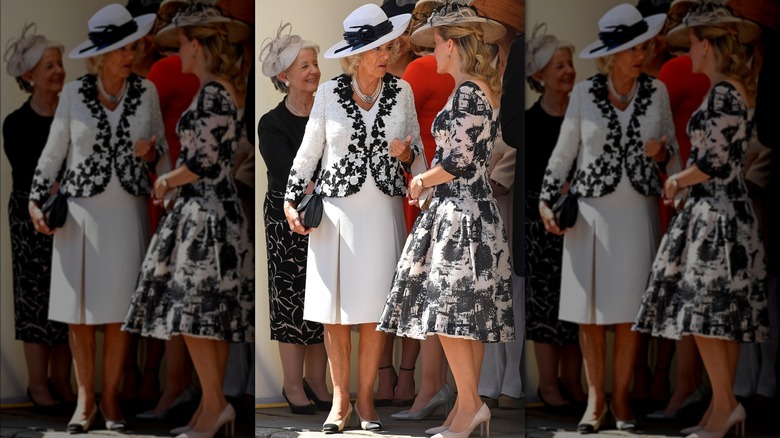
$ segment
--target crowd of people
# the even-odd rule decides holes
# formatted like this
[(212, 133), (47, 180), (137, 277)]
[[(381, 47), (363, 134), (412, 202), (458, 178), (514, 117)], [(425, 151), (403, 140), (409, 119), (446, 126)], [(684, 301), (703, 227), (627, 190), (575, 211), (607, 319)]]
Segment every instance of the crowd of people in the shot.
[[(9, 202), (16, 338), (24, 343), (29, 401), (42, 413), (69, 413), (68, 433), (87, 433), (101, 417), (107, 430), (128, 430), (123, 398), (146, 398), (137, 419), (162, 420), (189, 403), (188, 422), (170, 431), (178, 438), (233, 436), (240, 405), (254, 404), (255, 297), (268, 300), (270, 339), (277, 342), (283, 378), (277, 389), (294, 415), (322, 415), (322, 432), (339, 433), (356, 422), (363, 431), (390, 430), (376, 407), (395, 405), (394, 420), (421, 420), (443, 412), (443, 423), (424, 432), (437, 438), (459, 438), (491, 426), (491, 409), (523, 409), (522, 355), (525, 338), (533, 342), (538, 400), (549, 414), (582, 417), (571, 427), (582, 434), (599, 433), (610, 414), (618, 431), (652, 430), (651, 420), (688, 421), (685, 408), (703, 403), (695, 424), (680, 431), (689, 438), (722, 437), (733, 427), (743, 435), (747, 414), (777, 396), (777, 246), (770, 201), (778, 172), (769, 152), (778, 142), (772, 127), (780, 10), (740, 1), (681, 0), (619, 4), (602, 14), (594, 42), (562, 41), (542, 22), (525, 37), (525, 2), (489, 0), (387, 0), (358, 7), (343, 19), (342, 38), (323, 51), (318, 41), (307, 40), (291, 16), (254, 51), (254, 6), (236, 1), (165, 0), (149, 6), (109, 4), (94, 13), (87, 24), (87, 40), (67, 52), (70, 59), (85, 59), (87, 74), (66, 83), (62, 59), (67, 50), (28, 23), (6, 49), (7, 72), (30, 98), (3, 121), (3, 146), (11, 166), (13, 186)], [(255, 285), (254, 132), (268, 178), (262, 212), (268, 283)], [(254, 63), (284, 98), (254, 122)], [(578, 82), (574, 57), (594, 60), (597, 73)], [(340, 62), (342, 73), (323, 82), (319, 57)], [(540, 96), (523, 114), (525, 85)], [(97, 358), (97, 331), (102, 332), (102, 356)], [(669, 369), (677, 356), (673, 390)], [(159, 387), (162, 358), (167, 370)]]

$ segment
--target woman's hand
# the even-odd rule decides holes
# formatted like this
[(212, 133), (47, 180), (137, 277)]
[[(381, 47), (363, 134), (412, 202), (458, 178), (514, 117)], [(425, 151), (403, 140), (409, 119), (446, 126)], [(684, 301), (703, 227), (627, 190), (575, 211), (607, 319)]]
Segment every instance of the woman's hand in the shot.
[(665, 146), (668, 138), (664, 135), (659, 141), (652, 138), (648, 139), (644, 146), (644, 152), (647, 157), (652, 157), (656, 162), (661, 162), (665, 161), (667, 157), (667, 152)]
[(679, 183), (675, 174), (666, 179), (664, 186), (663, 192), (663, 196), (666, 201), (670, 201), (669, 205), (673, 203), (674, 197), (679, 190)]
[(28, 206), (28, 210), (29, 214), (34, 226), (35, 230), (40, 233), (48, 235), (53, 235), (56, 230), (50, 230), (46, 222), (45, 217), (40, 207), (37, 203), (33, 201), (29, 201)]
[(135, 142), (134, 147), (134, 153), (136, 157), (142, 157), (145, 161), (150, 162), (154, 161), (156, 153), (155, 145), (158, 138), (154, 134), (148, 141), (142, 138), (140, 138)]
[(403, 162), (409, 164), (412, 162), (413, 154), (410, 144), (412, 140), (411, 136), (407, 136), (405, 140), (402, 141), (396, 138), (395, 137), (389, 146), (389, 153), (392, 157), (396, 157)]
[(155, 181), (153, 191), (153, 196), (156, 201), (162, 201), (165, 195), (169, 191), (170, 187), (168, 180), (167, 175), (160, 175)]
[(561, 230), (558, 225), (556, 220), (555, 215), (547, 201), (539, 201), (539, 211), (540, 215), (545, 227), (546, 231), (559, 236), (564, 234), (566, 230)]
[(289, 201), (284, 201), (284, 212), (289, 226), (292, 231), (302, 235), (307, 235), (311, 233), (312, 229), (310, 228), (305, 228), (300, 221), (300, 217), (295, 204)]

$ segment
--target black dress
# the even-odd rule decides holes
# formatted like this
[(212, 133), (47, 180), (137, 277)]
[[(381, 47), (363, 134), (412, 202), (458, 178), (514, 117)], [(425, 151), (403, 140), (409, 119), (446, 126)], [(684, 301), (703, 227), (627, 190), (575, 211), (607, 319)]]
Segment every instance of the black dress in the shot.
[(67, 325), (48, 320), (49, 296), (53, 238), (35, 231), (28, 212), (28, 200), (32, 179), (38, 160), (46, 143), (53, 118), (41, 116), (32, 109), (28, 100), (23, 106), (7, 116), (3, 124), (4, 150), (11, 166), (13, 184), (9, 202), (9, 225), (11, 238), (15, 327), (16, 339), (25, 342), (49, 345), (61, 344), (67, 342)]
[(526, 249), (526, 338), (535, 342), (559, 345), (571, 344), (578, 341), (578, 328), (576, 324), (558, 320), (560, 296), (563, 238), (547, 232), (539, 215), (538, 206), (542, 181), (547, 164), (557, 141), (563, 117), (550, 116), (542, 108), (539, 99), (525, 114), (526, 125), (535, 127), (527, 132), (526, 145), (526, 206), (525, 237)]
[(303, 319), (308, 241), (308, 237), (292, 232), (289, 227), (283, 209), (284, 198), (289, 172), (298, 149), (302, 142), (308, 117), (297, 117), (287, 109), (283, 99), (277, 106), (262, 117), (258, 124), (259, 149), (267, 168), (268, 186), (264, 204), (264, 215), (268, 268), (268, 286), (271, 339), (281, 342), (305, 345), (323, 343), (323, 324)]

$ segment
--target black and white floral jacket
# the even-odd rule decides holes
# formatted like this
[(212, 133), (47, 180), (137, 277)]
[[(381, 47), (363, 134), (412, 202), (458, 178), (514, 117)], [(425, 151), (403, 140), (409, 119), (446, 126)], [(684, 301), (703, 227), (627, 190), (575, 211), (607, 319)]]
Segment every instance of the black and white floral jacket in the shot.
[(638, 79), (637, 92), (627, 111), (633, 111), (627, 128), (624, 133), (615, 108), (609, 101), (605, 75), (598, 74), (576, 85), (573, 89), (557, 143), (548, 163), (542, 185), (541, 200), (551, 201), (555, 199), (566, 181), (570, 181), (570, 191), (580, 197), (600, 197), (613, 192), (620, 182), (624, 167), (632, 186), (638, 193), (648, 196), (659, 196), (662, 190), (659, 168), (654, 160), (644, 155), (644, 143), (651, 138), (659, 141), (665, 134), (667, 138), (666, 149), (670, 157), (677, 152), (675, 130), (667, 91), (663, 83), (643, 74)]
[[(132, 195), (147, 196), (151, 194), (151, 183), (148, 170), (163, 172), (170, 169), (166, 140), (157, 91), (152, 83), (133, 74), (129, 78), (121, 116), (116, 132), (112, 132), (104, 106), (98, 100), (95, 75), (87, 74), (67, 84), (63, 88), (47, 142), (36, 167), (29, 199), (38, 202), (46, 197), (53, 183), (60, 181), (59, 192), (72, 197), (89, 197), (101, 193), (110, 181), (112, 170), (116, 173), (123, 188)], [(157, 156), (156, 169), (149, 169), (144, 159), (134, 156), (134, 144), (139, 138), (150, 139), (155, 134), (157, 138), (156, 144)]]
[(374, 124), (370, 128), (365, 125), (356, 102), (352, 99), (351, 78), (347, 75), (341, 75), (319, 86), (301, 145), (293, 162), (284, 199), (298, 203), (310, 179), (315, 179), (315, 193), (328, 197), (345, 197), (358, 192), (368, 176), (369, 167), (378, 188), (389, 196), (405, 196), (406, 190), (405, 167), (400, 160), (389, 155), (389, 144), (395, 137), (402, 141), (408, 136), (412, 137), (411, 146), (415, 155), (422, 153), (422, 145), (412, 91), (408, 83), (389, 74), (383, 78), (384, 86), (378, 102), (379, 107)]

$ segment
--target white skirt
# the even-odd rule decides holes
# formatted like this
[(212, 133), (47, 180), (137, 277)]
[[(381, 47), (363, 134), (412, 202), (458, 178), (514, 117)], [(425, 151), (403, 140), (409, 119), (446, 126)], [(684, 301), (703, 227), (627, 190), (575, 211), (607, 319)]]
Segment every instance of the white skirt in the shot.
[(121, 323), (126, 315), (151, 235), (147, 199), (128, 194), (121, 186), (117, 176), (112, 174), (111, 180), (103, 192), (92, 197), (82, 198), (71, 197), (68, 201), (68, 216), (64, 226), (54, 234), (49, 319), (66, 323), (96, 325), (111, 323)]
[(398, 196), (390, 197), (379, 190), (370, 172), (358, 193), (342, 198), (323, 198), (324, 212), (320, 225), (309, 236), (304, 312), (303, 319), (322, 323), (347, 325), (378, 322), (390, 289), (396, 266), (406, 238), (406, 228), (402, 204), (404, 198)]
[(660, 239), (660, 223), (657, 197), (640, 195), (631, 185), (628, 177), (624, 171), (620, 182), (614, 193), (599, 198), (580, 198), (577, 223), (565, 233), (562, 268), (562, 277), (559, 319), (581, 324), (595, 324), (604, 325), (634, 322)]

